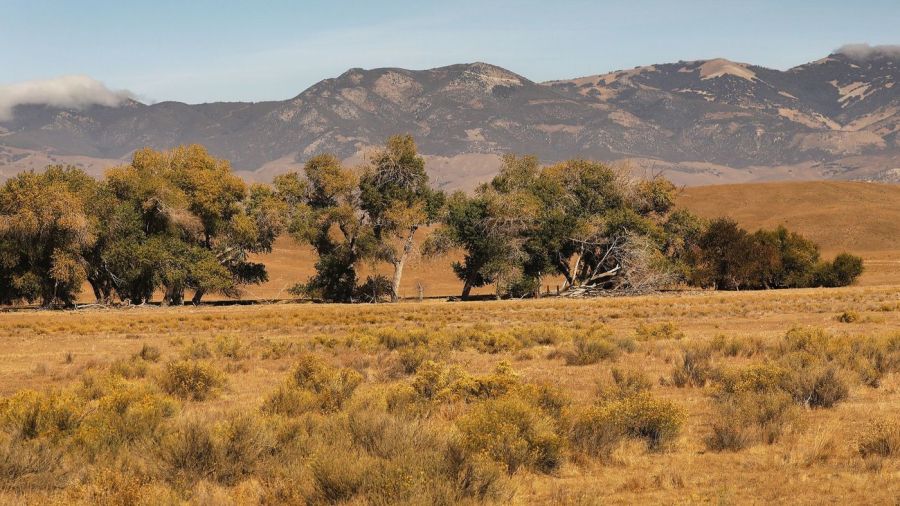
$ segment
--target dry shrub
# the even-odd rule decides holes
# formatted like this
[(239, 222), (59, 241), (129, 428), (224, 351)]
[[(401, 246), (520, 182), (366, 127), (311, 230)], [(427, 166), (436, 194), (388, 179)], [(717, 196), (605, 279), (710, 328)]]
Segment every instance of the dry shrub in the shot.
[(686, 417), (685, 410), (668, 400), (656, 398), (646, 391), (629, 397), (607, 403), (603, 407), (612, 423), (621, 429), (624, 435), (644, 440), (649, 450), (654, 452), (667, 450), (677, 438)]
[(608, 460), (616, 446), (624, 436), (622, 428), (616, 424), (614, 418), (610, 416), (609, 410), (601, 406), (590, 406), (576, 411), (573, 415), (569, 435), (569, 440), (573, 449), (588, 456)]
[(191, 360), (168, 362), (160, 375), (159, 382), (162, 389), (166, 392), (184, 399), (199, 401), (205, 400), (214, 394), (225, 385), (225, 378), (222, 372), (209, 363)]
[(215, 349), (218, 356), (236, 361), (248, 358), (249, 354), (241, 339), (236, 336), (219, 336), (215, 342)]
[(849, 310), (843, 312), (836, 317), (837, 321), (844, 323), (852, 323), (856, 322), (860, 320), (860, 315), (855, 311)]
[(525, 346), (542, 345), (553, 345), (557, 343), (566, 341), (572, 332), (557, 325), (545, 324), (537, 324), (517, 328), (513, 330), (513, 334), (520, 343)]
[(178, 495), (174, 490), (160, 483), (153, 483), (149, 478), (130, 471), (121, 469), (103, 468), (90, 473), (87, 481), (67, 490), (64, 501), (68, 504), (95, 504), (107, 506), (149, 506), (163, 504), (176, 504), (180, 502)]
[(420, 367), (412, 381), (406, 385), (401, 385), (388, 392), (387, 403), (389, 411), (404, 411), (421, 414), (429, 412), (434, 406), (444, 403), (460, 401), (465, 402), (496, 398), (518, 389), (521, 385), (520, 378), (507, 362), (500, 361), (492, 374), (477, 376), (470, 375), (458, 367), (450, 367), (442, 363), (427, 360)]
[(379, 343), (390, 350), (395, 350), (403, 348), (412, 347), (424, 346), (429, 344), (429, 336), (423, 329), (407, 329), (386, 328), (375, 331), (375, 335)]
[(705, 386), (713, 371), (710, 361), (711, 355), (710, 349), (706, 347), (693, 347), (683, 351), (681, 359), (679, 363), (674, 369), (672, 375), (672, 380), (674, 385), (681, 388), (686, 386), (701, 387)]
[(866, 428), (857, 438), (857, 450), (863, 458), (876, 457), (886, 458), (887, 457), (896, 457), (900, 456), (900, 423), (895, 419), (889, 420), (877, 420), (870, 422)]
[(53, 448), (45, 440), (26, 440), (20, 437), (10, 436), (0, 433), (0, 490), (23, 491), (58, 487), (63, 479), (65, 474), (63, 467), (63, 453)]
[(759, 338), (747, 336), (737, 337), (728, 337), (720, 333), (710, 341), (710, 350), (721, 354), (727, 357), (739, 357), (737, 356), (750, 357), (764, 353), (766, 349), (765, 343)]
[(0, 400), (0, 428), (15, 437), (27, 440), (41, 437), (58, 438), (72, 433), (77, 427), (85, 409), (82, 401), (70, 392), (52, 390), (43, 392), (25, 390), (5, 399)]
[(644, 323), (639, 324), (635, 331), (636, 339), (640, 341), (673, 340), (683, 339), (684, 335), (673, 322), (662, 322), (657, 324)]
[(572, 341), (572, 349), (562, 352), (567, 365), (580, 366), (594, 364), (604, 360), (615, 360), (619, 354), (619, 346), (611, 339), (612, 333), (607, 329), (600, 327), (585, 334), (581, 334), (574, 337)]
[(625, 370), (615, 367), (611, 369), (612, 382), (604, 381), (598, 382), (597, 394), (600, 401), (605, 401), (625, 398), (652, 389), (652, 383), (643, 372), (636, 370)]
[(787, 425), (796, 417), (793, 399), (785, 392), (776, 390), (760, 392), (747, 391), (717, 399), (717, 411), (711, 422), (711, 433), (705, 441), (708, 448), (715, 451), (738, 451), (756, 442), (772, 444), (778, 441)]
[(161, 352), (158, 347), (150, 345), (144, 343), (139, 351), (134, 356), (148, 362), (158, 362), (161, 357)]
[(215, 425), (215, 436), (216, 444), (219, 455), (219, 463), (216, 475), (219, 482), (228, 485), (233, 485), (245, 478), (253, 475), (264, 463), (265, 458), (274, 452), (274, 441), (268, 429), (257, 416), (249, 414), (234, 413)]
[(315, 355), (305, 354), (300, 357), (288, 382), (282, 385), (264, 401), (263, 410), (268, 413), (287, 415), (295, 415), (313, 409), (329, 412), (340, 410), (351, 397), (363, 379), (361, 375), (352, 369), (344, 368), (336, 369), (329, 366)]
[(103, 394), (83, 418), (76, 434), (76, 440), (89, 454), (94, 456), (104, 451), (116, 451), (121, 445), (156, 436), (160, 427), (166, 419), (174, 415), (178, 407), (174, 400), (160, 393), (146, 384), (131, 382), (110, 378), (103, 390)]
[(466, 415), (456, 422), (462, 436), (462, 442), (466, 450), (471, 454), (484, 453), (496, 461), (504, 464), (510, 474), (523, 467), (546, 473), (552, 472), (560, 466), (564, 460), (565, 442), (556, 432), (554, 421), (537, 407), (518, 396), (507, 396), (496, 399), (490, 399), (478, 404)]
[(210, 424), (196, 419), (190, 419), (181, 421), (167, 430), (156, 449), (157, 457), (169, 482), (184, 486), (190, 485), (202, 479), (208, 479), (215, 475), (220, 456)]
[(213, 354), (207, 341), (203, 341), (193, 338), (190, 342), (185, 345), (181, 351), (181, 358), (185, 360), (200, 360), (212, 358)]

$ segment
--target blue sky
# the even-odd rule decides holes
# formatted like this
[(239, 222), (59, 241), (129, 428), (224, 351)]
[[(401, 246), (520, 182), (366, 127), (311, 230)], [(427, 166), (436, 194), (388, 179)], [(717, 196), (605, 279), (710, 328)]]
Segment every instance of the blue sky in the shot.
[(463, 62), (484, 61), (508, 68), (536, 81), (581, 76), (654, 63), (720, 57), (783, 69), (819, 58), (845, 43), (900, 44), (900, 0), (665, 1), (659, 0), (604, 1), (552, 0), (538, 1), (483, 0), (407, 1), (208, 1), (98, 1), (0, 0), (0, 85), (79, 73), (101, 80), (111, 88), (130, 90), (146, 101), (179, 100), (193, 103), (220, 100), (261, 100), (290, 98), (321, 79), (336, 76), (349, 68), (394, 66), (419, 69)]

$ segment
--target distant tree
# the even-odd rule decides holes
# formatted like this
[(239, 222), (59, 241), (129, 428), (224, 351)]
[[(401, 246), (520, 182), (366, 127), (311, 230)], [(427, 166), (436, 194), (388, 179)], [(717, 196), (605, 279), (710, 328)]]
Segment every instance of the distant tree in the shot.
[(429, 186), (424, 159), (419, 155), (413, 138), (407, 134), (389, 138), (384, 149), (378, 151), (370, 160), (368, 169), (363, 173), (360, 183), (361, 206), (373, 228), (373, 233), (378, 245), (378, 256), (393, 266), (393, 274), (390, 285), (391, 300), (397, 302), (404, 267), (415, 247), (415, 236), (420, 227), (430, 224), (437, 220), (444, 199), (442, 193), (434, 190)]
[(94, 192), (95, 182), (81, 170), (73, 167), (51, 166), (42, 175), (31, 172), (22, 173), (6, 182), (0, 190), (0, 278), (3, 283), (0, 293), (3, 302), (8, 303), (20, 300), (31, 302), (39, 300), (44, 307), (58, 305), (73, 306), (87, 274), (82, 252), (90, 248), (96, 239), (92, 223), (86, 211), (85, 197)]
[(817, 267), (815, 278), (815, 284), (819, 286), (830, 287), (834, 287), (847, 286), (851, 284), (863, 273), (864, 269), (863, 261), (860, 257), (846, 253), (841, 253), (830, 263), (826, 262), (820, 263)]

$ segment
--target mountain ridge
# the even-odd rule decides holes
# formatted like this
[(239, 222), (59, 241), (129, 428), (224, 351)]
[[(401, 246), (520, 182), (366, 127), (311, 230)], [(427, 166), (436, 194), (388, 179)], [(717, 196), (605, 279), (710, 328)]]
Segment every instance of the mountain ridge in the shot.
[(247, 179), (266, 180), (280, 172), (296, 169), (310, 156), (327, 150), (349, 160), (358, 160), (392, 133), (411, 132), (434, 166), (431, 176), (448, 188), (470, 188), (496, 170), (501, 153), (534, 153), (547, 163), (572, 156), (630, 163), (639, 169), (660, 171), (685, 185), (785, 179), (835, 179), (900, 181), (900, 86), (900, 57), (887, 51), (860, 58), (839, 53), (782, 71), (720, 58), (650, 65), (595, 75), (538, 83), (502, 67), (479, 61), (415, 71), (401, 68), (351, 69), (315, 84), (288, 100), (255, 102), (217, 102), (193, 105), (170, 101), (147, 105), (130, 99), (117, 107), (98, 105), (79, 110), (33, 105), (16, 106), (12, 120), (0, 121), (0, 177), (47, 162), (74, 160), (95, 173), (141, 147), (167, 148), (182, 143), (203, 143), (217, 156), (226, 157)]

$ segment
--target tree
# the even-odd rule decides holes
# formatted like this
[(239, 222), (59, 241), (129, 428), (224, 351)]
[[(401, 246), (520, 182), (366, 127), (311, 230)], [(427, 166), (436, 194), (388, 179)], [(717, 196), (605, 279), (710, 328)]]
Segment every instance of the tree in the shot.
[(277, 177), (274, 182), (277, 194), (284, 204), (287, 214), (286, 226), (289, 233), (299, 242), (311, 245), (317, 254), (316, 273), (307, 283), (295, 286), (291, 292), (317, 296), (329, 301), (348, 302), (354, 300), (357, 286), (357, 263), (374, 255), (376, 244), (373, 227), (361, 209), (359, 175), (354, 171), (344, 167), (335, 156), (327, 154), (311, 158), (304, 166), (305, 178), (296, 173), (288, 173)]
[(231, 296), (239, 295), (239, 285), (266, 281), (267, 275), (264, 265), (249, 260), (250, 254), (269, 252), (282, 225), (280, 205), (273, 192), (262, 187), (253, 187), (249, 193), (245, 183), (232, 173), (228, 162), (214, 158), (201, 146), (191, 145), (163, 152), (146, 149), (136, 151), (131, 164), (109, 170), (105, 182), (105, 193), (111, 199), (100, 199), (98, 204), (110, 218), (102, 231), (102, 248), (89, 256), (97, 279), (92, 283), (96, 293), (103, 295), (112, 284), (121, 297), (138, 304), (149, 300), (157, 287), (163, 287), (165, 304), (182, 304), (186, 290), (193, 290), (193, 303), (199, 303), (206, 293), (216, 292)]
[(85, 198), (94, 191), (95, 182), (81, 170), (73, 167), (51, 166), (42, 174), (31, 172), (22, 173), (6, 182), (0, 191), (0, 276), (4, 286), (0, 294), (5, 303), (21, 300), (32, 302), (38, 300), (46, 307), (56, 305), (73, 306), (87, 274), (82, 252), (91, 247), (95, 240), (93, 227), (86, 211)]
[(418, 155), (414, 139), (409, 135), (400, 135), (389, 138), (384, 149), (378, 151), (370, 160), (370, 166), (360, 180), (361, 206), (373, 228), (375, 239), (379, 244), (378, 257), (392, 264), (393, 270), (390, 291), (392, 301), (397, 302), (404, 267), (415, 246), (415, 235), (418, 228), (435, 222), (443, 202), (443, 194), (430, 188), (423, 158)]

